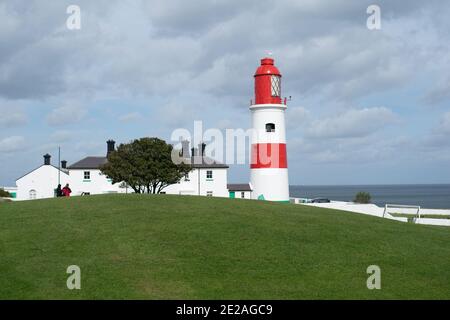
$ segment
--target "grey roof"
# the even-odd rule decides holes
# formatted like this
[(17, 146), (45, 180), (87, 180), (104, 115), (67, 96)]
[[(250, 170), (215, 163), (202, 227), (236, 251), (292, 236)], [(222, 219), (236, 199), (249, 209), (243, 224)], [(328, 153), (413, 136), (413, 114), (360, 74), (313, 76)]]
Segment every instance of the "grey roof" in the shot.
[(68, 167), (68, 169), (99, 169), (101, 165), (105, 164), (107, 162), (107, 158), (105, 157), (87, 157), (75, 163)]
[[(107, 157), (87, 157), (75, 163), (68, 167), (68, 169), (99, 169), (101, 165), (105, 164), (107, 161)], [(194, 168), (228, 168), (228, 166), (224, 164), (218, 162), (208, 157), (203, 157), (197, 156), (195, 157), (191, 157), (188, 161), (192, 166)]]
[(249, 183), (244, 183), (246, 184), (227, 184), (227, 189), (230, 191), (252, 191), (252, 190)]
[(196, 157), (191, 157), (188, 162), (191, 164), (193, 168), (229, 168), (229, 166), (221, 163), (215, 160), (208, 157), (194, 156)]

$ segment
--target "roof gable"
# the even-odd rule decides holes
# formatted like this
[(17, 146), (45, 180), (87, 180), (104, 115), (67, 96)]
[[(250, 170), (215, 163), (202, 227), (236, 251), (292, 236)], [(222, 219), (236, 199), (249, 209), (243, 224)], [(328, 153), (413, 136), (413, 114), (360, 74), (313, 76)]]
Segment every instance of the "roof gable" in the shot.
[(68, 176), (68, 172), (62, 169), (60, 169), (53, 165), (47, 165), (43, 164), (38, 167), (32, 170), (18, 178), (15, 180), (17, 181), (38, 170), (42, 167), (46, 166), (51, 167), (55, 169), (60, 171), (62, 173)]

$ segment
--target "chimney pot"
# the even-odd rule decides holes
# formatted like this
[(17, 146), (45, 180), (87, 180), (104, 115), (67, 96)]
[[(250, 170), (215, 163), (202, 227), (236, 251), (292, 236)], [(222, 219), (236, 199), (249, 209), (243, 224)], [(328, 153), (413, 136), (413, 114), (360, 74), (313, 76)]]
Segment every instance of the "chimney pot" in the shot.
[(50, 165), (51, 163), (51, 155), (49, 155), (48, 153), (43, 156), (44, 158), (44, 165)]
[(115, 150), (115, 141), (113, 140), (108, 140), (107, 143), (107, 156), (112, 152)]
[(184, 140), (181, 142), (182, 144), (181, 156), (184, 158), (188, 158), (190, 157), (189, 150), (189, 142), (188, 140)]
[(206, 145), (205, 143), (200, 143), (199, 146), (199, 153), (198, 155), (202, 157), (206, 156), (205, 155), (205, 151)]
[(67, 167), (67, 161), (66, 160), (62, 160), (61, 163), (61, 167), (62, 169), (66, 169)]

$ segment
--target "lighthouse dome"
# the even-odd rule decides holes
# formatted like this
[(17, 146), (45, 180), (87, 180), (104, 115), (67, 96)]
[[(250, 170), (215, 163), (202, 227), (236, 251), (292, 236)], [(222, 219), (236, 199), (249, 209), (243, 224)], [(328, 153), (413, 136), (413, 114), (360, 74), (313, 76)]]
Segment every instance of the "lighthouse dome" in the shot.
[(274, 59), (272, 58), (266, 57), (261, 59), (261, 64), (257, 69), (255, 73), (255, 78), (256, 76), (269, 75), (276, 75), (281, 77), (280, 71), (278, 69), (274, 64)]
[(266, 57), (261, 60), (261, 65), (258, 67), (254, 76), (255, 80), (255, 104), (281, 104), (281, 74), (278, 69), (274, 64), (274, 59)]

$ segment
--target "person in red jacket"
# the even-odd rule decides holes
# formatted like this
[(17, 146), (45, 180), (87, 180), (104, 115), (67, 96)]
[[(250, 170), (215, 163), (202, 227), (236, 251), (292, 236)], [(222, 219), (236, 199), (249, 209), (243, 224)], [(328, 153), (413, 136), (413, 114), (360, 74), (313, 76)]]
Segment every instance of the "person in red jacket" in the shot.
[(67, 185), (62, 189), (62, 192), (63, 196), (68, 197), (70, 197), (71, 192), (72, 192), (69, 186), (69, 184), (65, 184)]

